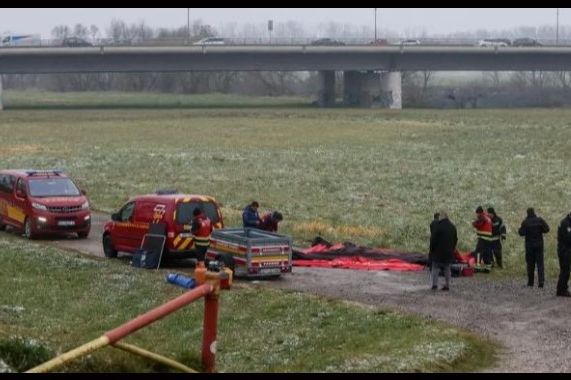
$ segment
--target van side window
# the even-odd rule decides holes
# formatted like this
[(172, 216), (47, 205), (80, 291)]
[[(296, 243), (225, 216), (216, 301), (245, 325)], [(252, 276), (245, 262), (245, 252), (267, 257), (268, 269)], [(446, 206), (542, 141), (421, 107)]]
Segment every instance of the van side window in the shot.
[(123, 222), (131, 221), (130, 220), (132, 215), (135, 207), (135, 202), (130, 202), (123, 207), (120, 212), (121, 220)]
[(4, 175), (0, 175), (0, 191), (4, 192), (5, 193), (12, 193), (15, 180), (16, 179), (12, 176), (7, 174), (2, 174)]
[(210, 219), (212, 223), (218, 223), (219, 220), (217, 208), (215, 204), (211, 202), (202, 202), (193, 201), (185, 203), (178, 203), (176, 211), (176, 224), (191, 224), (192, 222), (194, 209), (198, 207), (198, 208), (202, 210), (206, 216)]

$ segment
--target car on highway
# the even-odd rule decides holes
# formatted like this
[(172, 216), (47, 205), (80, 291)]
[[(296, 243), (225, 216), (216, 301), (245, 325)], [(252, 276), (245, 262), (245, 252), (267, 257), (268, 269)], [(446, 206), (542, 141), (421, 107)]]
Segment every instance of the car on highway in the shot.
[(421, 42), (419, 40), (415, 39), (406, 39), (399, 42), (398, 45), (405, 46), (417, 46), (421, 45)]
[(388, 40), (384, 39), (377, 39), (372, 41), (367, 45), (378, 46), (386, 46), (390, 45)]
[(322, 39), (315, 40), (311, 42), (311, 45), (316, 46), (345, 46), (344, 42), (329, 38), (320, 38)]
[(478, 46), (483, 47), (506, 47), (511, 46), (511, 42), (509, 39), (499, 38), (490, 38), (486, 39), (483, 39), (478, 42)]
[(109, 258), (117, 257), (118, 252), (134, 253), (141, 245), (144, 237), (149, 232), (152, 225), (160, 225), (164, 228), (165, 242), (165, 256), (173, 255), (182, 256), (195, 255), (193, 236), (191, 230), (194, 209), (199, 207), (210, 220), (214, 228), (223, 228), (224, 224), (220, 207), (213, 197), (202, 195), (182, 194), (174, 190), (160, 190), (153, 194), (132, 196), (116, 213), (111, 215), (111, 220), (105, 223), (102, 239), (104, 255)]
[(225, 41), (223, 38), (213, 37), (207, 37), (209, 38), (205, 38), (193, 43), (193, 45), (225, 45)]
[(517, 47), (538, 47), (543, 45), (535, 39), (531, 38), (518, 38), (513, 41), (512, 46)]
[(94, 46), (89, 42), (84, 39), (77, 37), (68, 37), (63, 39), (61, 45), (65, 47), (85, 47)]
[(77, 185), (67, 176), (59, 170), (0, 170), (0, 230), (4, 229), (9, 226), (23, 232), (26, 237), (30, 239), (45, 235), (61, 235), (71, 233), (76, 233), (82, 239), (88, 236), (91, 226), (91, 215), (89, 202), (84, 191), (79, 189)]

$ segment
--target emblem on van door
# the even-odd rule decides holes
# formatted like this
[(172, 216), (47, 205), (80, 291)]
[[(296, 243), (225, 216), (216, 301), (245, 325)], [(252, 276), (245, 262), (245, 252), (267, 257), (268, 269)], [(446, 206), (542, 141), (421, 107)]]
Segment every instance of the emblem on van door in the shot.
[(158, 204), (154, 207), (153, 212), (153, 219), (154, 221), (158, 221), (162, 220), (164, 215), (166, 211), (166, 206), (162, 204)]

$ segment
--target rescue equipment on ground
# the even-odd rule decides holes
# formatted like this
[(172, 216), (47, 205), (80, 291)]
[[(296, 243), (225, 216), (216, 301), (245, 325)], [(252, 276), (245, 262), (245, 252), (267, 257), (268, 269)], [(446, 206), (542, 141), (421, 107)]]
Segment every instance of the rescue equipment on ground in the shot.
[(197, 285), (195, 280), (193, 278), (187, 277), (181, 274), (175, 273), (169, 273), (166, 277), (166, 281), (169, 283), (173, 284), (178, 285), (184, 288), (191, 289), (195, 287)]

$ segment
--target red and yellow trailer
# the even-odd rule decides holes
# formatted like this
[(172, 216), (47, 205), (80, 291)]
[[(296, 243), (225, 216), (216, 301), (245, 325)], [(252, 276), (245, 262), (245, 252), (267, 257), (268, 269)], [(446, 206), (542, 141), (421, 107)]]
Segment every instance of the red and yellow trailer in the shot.
[(210, 260), (222, 260), (227, 266), (234, 267), (234, 277), (276, 277), (292, 271), (292, 237), (277, 234), (253, 228), (225, 228), (212, 231), (211, 242), (206, 257)]

